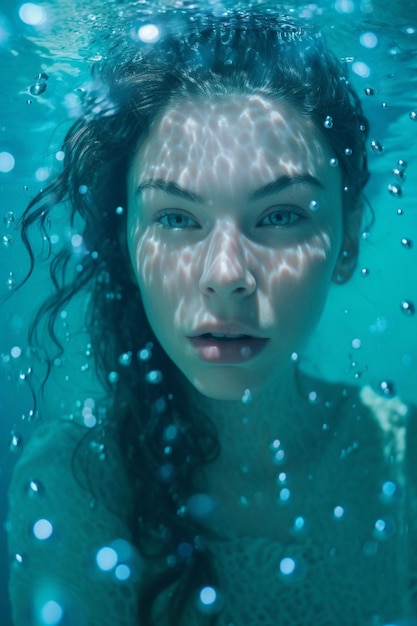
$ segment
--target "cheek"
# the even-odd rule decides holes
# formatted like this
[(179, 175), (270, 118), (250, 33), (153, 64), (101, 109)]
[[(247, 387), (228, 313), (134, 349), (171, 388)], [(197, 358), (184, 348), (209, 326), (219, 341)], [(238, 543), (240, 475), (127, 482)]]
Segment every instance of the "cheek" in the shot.
[(143, 301), (149, 306), (162, 301), (172, 309), (185, 292), (189, 291), (190, 286), (195, 282), (195, 271), (196, 265), (189, 247), (169, 249), (156, 235), (154, 231), (148, 230), (137, 241), (131, 255)]

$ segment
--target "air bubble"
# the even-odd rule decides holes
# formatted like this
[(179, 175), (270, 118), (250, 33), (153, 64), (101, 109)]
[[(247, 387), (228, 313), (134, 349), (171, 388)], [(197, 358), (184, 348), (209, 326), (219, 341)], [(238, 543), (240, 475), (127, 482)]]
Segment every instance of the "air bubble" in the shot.
[(370, 272), (368, 268), (362, 268), (361, 271), (361, 275), (364, 276), (368, 276)]
[(375, 95), (376, 91), (372, 88), (370, 87), (368, 87), (364, 89), (364, 92), (367, 96), (371, 96)]
[(393, 184), (389, 184), (387, 188), (390, 194), (395, 197), (401, 197), (402, 195), (402, 189), (399, 185)]
[(51, 537), (53, 533), (53, 527), (50, 521), (46, 519), (42, 518), (34, 522), (33, 529), (33, 533), (36, 539), (43, 541)]
[(105, 546), (98, 551), (96, 555), (96, 562), (99, 569), (106, 572), (111, 570), (117, 565), (118, 557), (117, 552), (112, 548), (108, 546)]
[(116, 214), (119, 215), (123, 215), (124, 213), (124, 208), (122, 206), (118, 206), (115, 211)]
[(45, 82), (37, 82), (32, 85), (31, 86), (29, 90), (32, 96), (38, 96), (40, 95), (46, 91), (47, 86)]
[(4, 247), (8, 247), (14, 243), (14, 239), (9, 235), (5, 234), (7, 235), (3, 235), (1, 240)]
[(408, 167), (408, 162), (406, 160), (400, 159), (399, 159), (397, 163), (398, 165), (399, 166), (405, 169)]
[(415, 308), (414, 304), (410, 301), (402, 301), (400, 307), (402, 311), (402, 312), (408, 316), (412, 316), (415, 312)]
[(285, 557), (280, 561), (279, 568), (280, 574), (286, 577), (294, 574), (296, 569), (296, 560), (290, 557)]
[(162, 382), (163, 378), (162, 372), (158, 370), (152, 370), (146, 374), (145, 379), (148, 382), (152, 384), (158, 384)]
[(22, 436), (14, 431), (13, 430), (10, 434), (9, 439), (9, 450), (12, 452), (17, 452), (21, 450), (23, 446), (23, 440)]
[(41, 614), (42, 624), (45, 626), (56, 626), (61, 623), (64, 616), (64, 612), (60, 604), (53, 600), (49, 600), (49, 601), (45, 603), (41, 609)]
[(338, 166), (338, 159), (336, 158), (331, 158), (329, 162), (331, 167), (335, 167), (334, 168)]
[(417, 119), (417, 111), (411, 111), (409, 114), (410, 119), (414, 121), (416, 121)]
[(327, 129), (331, 129), (333, 126), (333, 118), (330, 116), (326, 116), (324, 123), (323, 121), (323, 126)]
[(115, 371), (111, 371), (108, 375), (108, 378), (109, 382), (113, 384), (118, 382), (119, 378), (119, 374)]
[(318, 201), (316, 200), (311, 200), (309, 204), (309, 209), (312, 211), (316, 211), (318, 210), (320, 206)]
[(406, 173), (405, 168), (401, 167), (395, 167), (392, 171), (392, 172), (395, 177), (401, 181), (404, 181), (406, 177)]
[(385, 502), (389, 503), (396, 499), (396, 498), (398, 494), (398, 487), (395, 482), (390, 481), (386, 481), (382, 486), (382, 490), (381, 499)]
[(3, 222), (5, 223), (6, 227), (8, 227), (12, 224), (14, 223), (15, 219), (14, 213), (10, 211), (6, 212), (3, 218)]
[(43, 486), (40, 481), (32, 479), (29, 482), (26, 486), (25, 490), (28, 496), (33, 497), (38, 497), (43, 494)]
[(22, 21), (26, 24), (32, 26), (39, 26), (43, 24), (46, 20), (47, 16), (45, 9), (41, 6), (33, 3), (25, 3), (20, 6), (19, 12), (19, 16)]
[(7, 152), (0, 152), (0, 172), (4, 173), (8, 173), (13, 170), (13, 169), (15, 165), (15, 159), (13, 155), (11, 153)]
[(340, 519), (344, 516), (345, 512), (345, 511), (343, 507), (338, 505), (338, 506), (335, 507), (333, 511), (333, 515), (335, 519)]
[(413, 241), (407, 238), (402, 238), (401, 241), (402, 246), (408, 249), (411, 249), (413, 246)]
[(346, 148), (344, 151), (345, 155), (347, 156), (351, 156), (353, 151), (352, 150), (351, 148)]
[(130, 366), (132, 358), (132, 353), (130, 350), (129, 352), (123, 353), (119, 356), (118, 362), (125, 367)]
[(379, 388), (383, 395), (390, 397), (394, 396), (396, 392), (395, 393), (395, 388), (394, 384), (390, 381), (386, 380), (380, 382), (379, 387)]
[(251, 389), (245, 389), (241, 399), (241, 401), (243, 404), (247, 404), (251, 402), (252, 398), (252, 394), (250, 390)]
[(372, 140), (371, 143), (371, 148), (374, 153), (378, 154), (382, 154), (384, 151), (384, 147), (381, 142), (374, 140)]

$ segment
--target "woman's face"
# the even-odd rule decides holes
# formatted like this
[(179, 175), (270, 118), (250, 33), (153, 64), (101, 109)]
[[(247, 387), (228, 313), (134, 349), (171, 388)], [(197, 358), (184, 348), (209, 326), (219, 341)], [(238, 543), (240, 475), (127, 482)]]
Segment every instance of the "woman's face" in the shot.
[(343, 239), (342, 192), (341, 173), (333, 154), (312, 122), (286, 103), (261, 97), (240, 95), (178, 102), (165, 111), (134, 158), (128, 176), (128, 243), (131, 260), (149, 321), (158, 340), (170, 358), (196, 388), (209, 397), (224, 399), (240, 399), (246, 389), (256, 392), (278, 380), (313, 331), (320, 317), (337, 264)]

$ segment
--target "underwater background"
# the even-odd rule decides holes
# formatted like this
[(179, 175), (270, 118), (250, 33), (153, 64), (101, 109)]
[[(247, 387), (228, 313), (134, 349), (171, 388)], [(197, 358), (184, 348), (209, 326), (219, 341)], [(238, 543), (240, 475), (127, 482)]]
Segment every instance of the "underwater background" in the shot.
[[(368, 153), (372, 178), (365, 192), (369, 202), (358, 269), (348, 285), (335, 286), (315, 338), (303, 358), (304, 367), (317, 376), (360, 385), (369, 384), (383, 395), (399, 394), (403, 400), (417, 403), (417, 204), (417, 0), (402, 0), (390, 3), (385, 0), (341, 0), (310, 3), (243, 2), (178, 0), (167, 3), (88, 0), (63, 0), (35, 3), (2, 0), (0, 11), (0, 296), (12, 295), (0, 308), (0, 626), (12, 625), (7, 595), (8, 558), (6, 547), (7, 487), (14, 463), (23, 447), (30, 423), (43, 416), (34, 402), (32, 387), (36, 388), (39, 376), (32, 362), (26, 335), (29, 320), (49, 291), (47, 262), (37, 270), (27, 286), (15, 291), (28, 269), (28, 258), (15, 225), (28, 202), (60, 166), (60, 140), (79, 110), (79, 90), (89, 78), (90, 65), (104, 55), (109, 34), (125, 19), (137, 27), (157, 22), (157, 13), (169, 5), (185, 11), (199, 8), (220, 14), (231, 7), (265, 6), (275, 11), (278, 5), (318, 23), (332, 48), (349, 63), (351, 79), (361, 96), (371, 124)], [(65, 400), (65, 383), (68, 371), (84, 372), (85, 356), (77, 339), (82, 325), (75, 306), (60, 317), (72, 360), (57, 364), (58, 373), (49, 388), (48, 410), (65, 411), (74, 399)], [(76, 225), (70, 230), (60, 211), (50, 226), (53, 246), (77, 233)], [(84, 388), (95, 384), (88, 371), (82, 379)], [(368, 228), (374, 211), (376, 221)]]

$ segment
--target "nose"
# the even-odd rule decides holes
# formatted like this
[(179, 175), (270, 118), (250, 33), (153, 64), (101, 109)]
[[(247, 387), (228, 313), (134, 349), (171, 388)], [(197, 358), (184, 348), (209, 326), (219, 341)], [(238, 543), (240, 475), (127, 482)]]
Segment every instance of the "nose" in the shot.
[(211, 234), (200, 280), (200, 289), (203, 294), (210, 296), (216, 295), (223, 298), (239, 296), (244, 297), (251, 295), (256, 289), (256, 279), (248, 269), (246, 249), (242, 235), (237, 227), (229, 223), (222, 223)]

